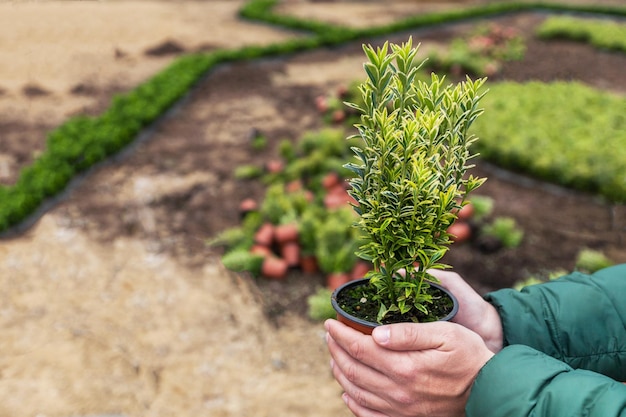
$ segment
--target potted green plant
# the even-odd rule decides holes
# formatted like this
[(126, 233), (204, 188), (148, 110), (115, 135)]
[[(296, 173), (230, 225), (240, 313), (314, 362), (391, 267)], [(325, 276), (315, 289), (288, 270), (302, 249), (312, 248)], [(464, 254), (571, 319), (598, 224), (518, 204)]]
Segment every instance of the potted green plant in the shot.
[(367, 59), (364, 66), (368, 78), (359, 86), (364, 104), (345, 103), (360, 113), (360, 123), (354, 124), (363, 143), (363, 147), (352, 147), (357, 161), (346, 165), (355, 175), (350, 180), (350, 194), (357, 201), (353, 206), (358, 216), (355, 226), (360, 229), (363, 243), (356, 252), (359, 257), (371, 262), (374, 267), (363, 280), (351, 282), (339, 288), (333, 293), (331, 301), (338, 313), (338, 318), (369, 334), (376, 325), (395, 322), (419, 322), (441, 320), (455, 313), (455, 299), (438, 285), (428, 270), (447, 268), (441, 261), (452, 242), (448, 229), (455, 220), (460, 209), (467, 203), (466, 196), (485, 181), (467, 174), (473, 155), (469, 148), (476, 138), (468, 132), (472, 123), (483, 111), (477, 106), (484, 93), (479, 93), (486, 79), (473, 81), (469, 78), (458, 84), (444, 86), (444, 79), (432, 74), (429, 83), (416, 77), (424, 61), (417, 63), (416, 56), (419, 46), (414, 48), (410, 39), (401, 45), (385, 43), (382, 47), (363, 46)]
[(318, 226), (315, 253), (321, 270), (326, 276), (326, 283), (329, 288), (334, 289), (349, 281), (350, 279), (350, 273), (356, 262), (355, 252), (359, 243), (358, 231), (351, 226), (355, 216), (351, 209), (347, 205), (328, 213)]

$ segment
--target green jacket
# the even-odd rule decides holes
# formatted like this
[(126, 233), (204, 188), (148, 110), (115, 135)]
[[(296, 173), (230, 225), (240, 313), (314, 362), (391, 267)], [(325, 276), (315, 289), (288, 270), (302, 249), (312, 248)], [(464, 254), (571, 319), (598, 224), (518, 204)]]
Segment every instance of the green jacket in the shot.
[(498, 309), (502, 320), (504, 335), (504, 348), (485, 365), (476, 378), (466, 408), (466, 417), (513, 417), (517, 416), (548, 417), (605, 417), (626, 416), (626, 386), (619, 381), (626, 381), (626, 264), (603, 269), (590, 276), (576, 272), (547, 283), (527, 287), (520, 291), (505, 289), (488, 294), (485, 298)]

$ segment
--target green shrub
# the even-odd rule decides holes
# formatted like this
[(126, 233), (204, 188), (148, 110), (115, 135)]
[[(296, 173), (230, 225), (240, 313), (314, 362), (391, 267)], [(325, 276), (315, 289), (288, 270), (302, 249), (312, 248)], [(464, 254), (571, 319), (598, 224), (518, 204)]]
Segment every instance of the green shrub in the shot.
[(474, 208), (473, 218), (478, 221), (490, 216), (493, 210), (494, 202), (493, 198), (487, 196), (477, 195), (473, 195), (468, 198), (470, 202)]
[(226, 253), (222, 258), (222, 262), (225, 267), (233, 271), (240, 272), (246, 271), (251, 273), (256, 276), (260, 273), (264, 257), (260, 255), (255, 255), (244, 249), (233, 250)]
[(626, 98), (597, 90), (579, 83), (556, 82), (549, 84), (534, 82), (521, 84), (508, 82), (492, 85), (484, 101), (485, 110), (491, 115), (488, 119), (478, 119), (474, 126), (474, 132), (482, 138), (477, 145), (482, 157), (506, 168), (519, 171), (568, 187), (599, 194), (612, 201), (626, 201)]
[(231, 248), (244, 244), (253, 242), (249, 235), (243, 227), (233, 227), (224, 230), (220, 232), (217, 236), (210, 240), (209, 240), (208, 244), (212, 246), (223, 246)]
[(488, 25), (480, 25), (471, 33), (465, 37), (453, 39), (448, 49), (443, 51), (438, 48), (430, 52), (428, 65), (438, 71), (454, 72), (462, 70), (470, 74), (480, 76), (492, 76), (499, 72), (503, 62), (522, 59), (525, 52), (525, 45), (523, 39), (515, 30), (497, 25), (492, 24)]
[(336, 313), (330, 301), (332, 292), (330, 289), (324, 288), (319, 288), (316, 292), (307, 298), (308, 308), (308, 315), (312, 320), (321, 321), (331, 318), (336, 318)]
[(556, 270), (532, 275), (514, 284), (513, 288), (517, 290), (521, 290), (525, 287), (532, 285), (539, 284), (552, 280), (556, 279), (569, 273), (563, 269), (556, 269)]
[(315, 250), (315, 254), (321, 270), (326, 273), (348, 272), (352, 270), (357, 260), (355, 252), (359, 245), (358, 237), (360, 233), (352, 225), (355, 220), (354, 214), (351, 208), (346, 206), (329, 213), (323, 221), (318, 225), (317, 236), (317, 244)]
[(519, 246), (522, 241), (524, 233), (518, 226), (515, 220), (509, 217), (498, 217), (490, 223), (483, 226), (480, 232), (484, 235), (497, 238), (502, 243), (505, 248), (514, 248)]
[(537, 36), (544, 39), (553, 39), (557, 38), (575, 40), (575, 41), (588, 42), (598, 48), (615, 51), (626, 52), (626, 24), (616, 22), (603, 19), (587, 19), (568, 16), (554, 16), (545, 20), (538, 28), (536, 32)]
[(264, 172), (263, 168), (250, 164), (246, 165), (242, 165), (235, 168), (234, 175), (235, 178), (240, 180), (255, 179), (261, 177)]
[(577, 257), (575, 265), (576, 269), (588, 273), (593, 273), (601, 269), (614, 265), (614, 262), (610, 259), (603, 253), (599, 251), (586, 248), (580, 251)]
[(326, 213), (321, 206), (312, 204), (302, 215), (299, 224), (299, 241), (301, 245), (303, 255), (314, 255), (318, 242), (318, 236), (320, 228)]

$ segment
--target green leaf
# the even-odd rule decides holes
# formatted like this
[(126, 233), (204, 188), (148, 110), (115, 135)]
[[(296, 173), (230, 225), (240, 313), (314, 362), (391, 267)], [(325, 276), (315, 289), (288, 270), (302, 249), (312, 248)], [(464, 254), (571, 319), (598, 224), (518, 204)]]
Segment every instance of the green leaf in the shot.
[(384, 303), (381, 303), (380, 306), (377, 316), (377, 320), (378, 322), (382, 322), (382, 321), (387, 314), (388, 312), (388, 310)]

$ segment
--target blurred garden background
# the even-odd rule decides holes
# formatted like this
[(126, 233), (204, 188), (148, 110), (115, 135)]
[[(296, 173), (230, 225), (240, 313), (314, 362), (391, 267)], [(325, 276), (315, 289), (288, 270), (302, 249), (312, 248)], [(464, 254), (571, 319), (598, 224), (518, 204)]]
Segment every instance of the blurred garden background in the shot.
[[(473, 128), (478, 138), (475, 174), (488, 178), (450, 232), (458, 238), (444, 260), (481, 293), (543, 281), (575, 269), (591, 271), (626, 259), (626, 7), (621, 0), (495, 1), (353, 0), (113, 1), (0, 1), (0, 370), (0, 416), (337, 416), (348, 415), (329, 370), (322, 321), (329, 314), (328, 292), (340, 282), (362, 276), (367, 267), (352, 254), (358, 243), (346, 182), (353, 141), (346, 140), (357, 118), (342, 102), (359, 99), (354, 84), (364, 80), (362, 44), (402, 43), (411, 37), (425, 59), (424, 80), (432, 70), (452, 81), (486, 76), (485, 112)], [(298, 230), (288, 245), (279, 242), (280, 231), (291, 224)], [(280, 274), (264, 269), (271, 261), (278, 264)], [(286, 257), (289, 246), (296, 246), (296, 260)], [(272, 237), (263, 241), (261, 231), (270, 229)]]

